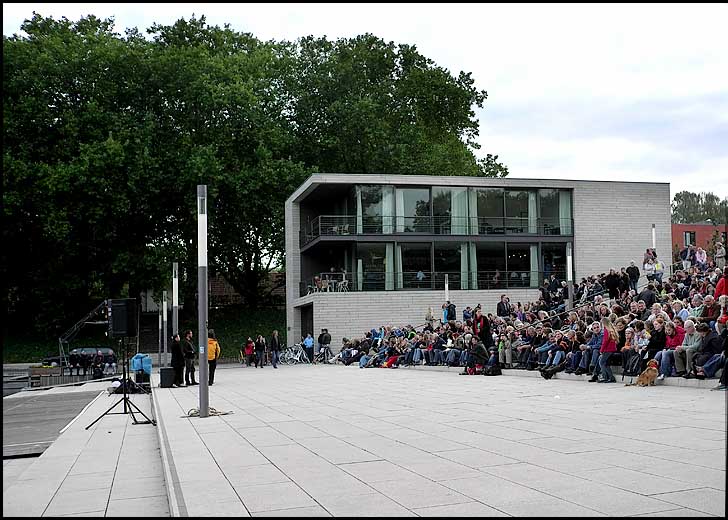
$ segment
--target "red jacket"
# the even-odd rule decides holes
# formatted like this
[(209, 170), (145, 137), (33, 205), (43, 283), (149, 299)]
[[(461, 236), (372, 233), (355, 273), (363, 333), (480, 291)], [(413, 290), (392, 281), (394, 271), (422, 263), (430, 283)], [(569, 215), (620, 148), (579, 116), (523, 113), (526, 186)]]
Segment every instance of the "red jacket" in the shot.
[(683, 340), (685, 336), (685, 331), (683, 327), (677, 326), (675, 328), (675, 334), (672, 336), (666, 334), (666, 349), (674, 349), (678, 346), (682, 345)]
[(714, 299), (718, 300), (719, 296), (724, 295), (728, 295), (728, 283), (726, 280), (726, 276), (721, 276), (721, 277), (716, 286), (714, 294)]
[(612, 353), (617, 352), (617, 344), (615, 340), (611, 339), (609, 333), (605, 329), (603, 336), (602, 344), (600, 348), (600, 353)]

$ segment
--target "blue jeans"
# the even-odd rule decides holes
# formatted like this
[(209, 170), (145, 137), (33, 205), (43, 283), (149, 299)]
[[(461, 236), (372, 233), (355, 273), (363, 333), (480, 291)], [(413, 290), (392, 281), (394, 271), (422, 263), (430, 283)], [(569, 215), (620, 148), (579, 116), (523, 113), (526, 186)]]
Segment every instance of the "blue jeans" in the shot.
[(563, 351), (559, 350), (554, 355), (551, 359), (547, 360), (546, 365), (547, 366), (552, 365), (550, 366), (555, 366), (559, 364), (565, 355)]
[[(712, 378), (715, 374), (725, 363), (725, 358), (720, 354), (714, 354), (703, 366), (703, 371), (707, 378)], [(725, 366), (723, 370), (726, 370)]]
[(432, 356), (432, 363), (436, 364), (439, 363), (444, 363), (445, 358), (444, 357), (444, 350), (436, 349), (431, 350)]
[(613, 353), (611, 352), (607, 352), (599, 354), (599, 368), (604, 380), (611, 381), (615, 380), (612, 370), (609, 364), (609, 359)]
[(580, 362), (582, 357), (582, 353), (579, 349), (579, 351), (572, 352), (572, 355), (570, 359), (568, 368), (572, 371), (575, 371), (580, 364)]
[(460, 353), (459, 364), (461, 366), (466, 366), (468, 359), (468, 352), (467, 350), (463, 350), (461, 354)]
[(273, 367), (277, 367), (277, 365), (279, 361), (279, 352), (274, 350), (275, 351), (271, 351), (271, 362)]
[(585, 369), (587, 368), (587, 365), (591, 367), (595, 367), (597, 359), (599, 356), (599, 348), (589, 348), (581, 352), (582, 356), (581, 361), (579, 365), (580, 368)]
[(674, 350), (667, 349), (657, 352), (654, 359), (660, 363), (659, 373), (663, 374), (667, 377), (671, 376), (673, 359), (674, 355)]
[(363, 355), (359, 360), (359, 366), (360, 368), (364, 368), (364, 367), (371, 358), (371, 356), (367, 355)]

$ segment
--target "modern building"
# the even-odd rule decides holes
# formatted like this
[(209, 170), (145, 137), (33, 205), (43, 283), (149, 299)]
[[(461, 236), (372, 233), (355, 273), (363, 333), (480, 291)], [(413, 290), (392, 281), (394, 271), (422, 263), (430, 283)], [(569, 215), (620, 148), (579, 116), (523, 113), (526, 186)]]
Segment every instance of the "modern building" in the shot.
[(361, 336), (364, 332), (381, 325), (424, 324), (429, 306), (439, 319), (446, 295), (460, 310), (480, 303), (486, 312), (493, 312), (501, 294), (507, 293), (513, 302), (538, 300), (538, 288), (551, 274), (566, 279), (570, 256), (573, 280), (628, 265), (631, 259), (640, 265), (645, 249), (654, 245), (669, 258), (671, 245), (670, 200), (669, 183), (655, 183), (401, 175), (315, 174), (308, 178), (285, 202), (287, 336), (290, 344), (309, 332), (315, 338), (323, 327), (332, 334), (332, 346), (338, 350), (343, 337)]

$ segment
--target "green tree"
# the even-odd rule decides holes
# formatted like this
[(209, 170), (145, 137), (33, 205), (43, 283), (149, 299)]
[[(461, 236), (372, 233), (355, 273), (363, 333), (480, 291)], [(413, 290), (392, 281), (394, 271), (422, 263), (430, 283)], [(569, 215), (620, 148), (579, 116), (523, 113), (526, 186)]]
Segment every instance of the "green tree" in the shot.
[(675, 194), (673, 198), (671, 206), (673, 223), (691, 223), (702, 222), (709, 219), (718, 224), (724, 224), (728, 223), (728, 196), (721, 199), (711, 192), (707, 192), (695, 193), (687, 191), (682, 191)]
[(148, 28), (148, 38), (134, 28), (116, 34), (113, 19), (56, 20), (35, 14), (21, 26), (27, 36), (3, 37), (4, 179), (3, 277), (10, 283), (4, 297), (10, 311), (51, 336), (103, 297), (135, 296), (145, 288), (158, 292), (167, 285), (171, 261), (180, 261), (183, 272), (182, 295), (187, 313), (194, 312), (196, 292), (196, 184), (208, 184), (210, 216), (209, 267), (222, 273), (252, 307), (266, 302), (269, 293), (268, 272), (284, 263), (284, 201), (312, 172), (375, 173), (504, 176), (509, 172), (492, 154), (476, 159), (478, 127), (473, 110), (488, 98), (468, 72), (455, 75), (418, 53), (414, 46), (386, 42), (370, 34), (335, 41), (310, 37), (293, 42), (260, 41), (249, 33), (207, 25), (204, 16)]

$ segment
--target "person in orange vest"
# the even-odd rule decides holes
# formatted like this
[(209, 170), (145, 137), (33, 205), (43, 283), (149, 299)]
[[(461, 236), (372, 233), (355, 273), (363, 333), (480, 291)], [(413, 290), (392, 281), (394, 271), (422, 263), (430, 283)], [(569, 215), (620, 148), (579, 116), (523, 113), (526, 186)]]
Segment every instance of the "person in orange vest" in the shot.
[(214, 376), (218, 358), (219, 359), (221, 350), (213, 329), (209, 329), (208, 334), (208, 349), (207, 347), (209, 374), (208, 383), (211, 387), (214, 382)]

